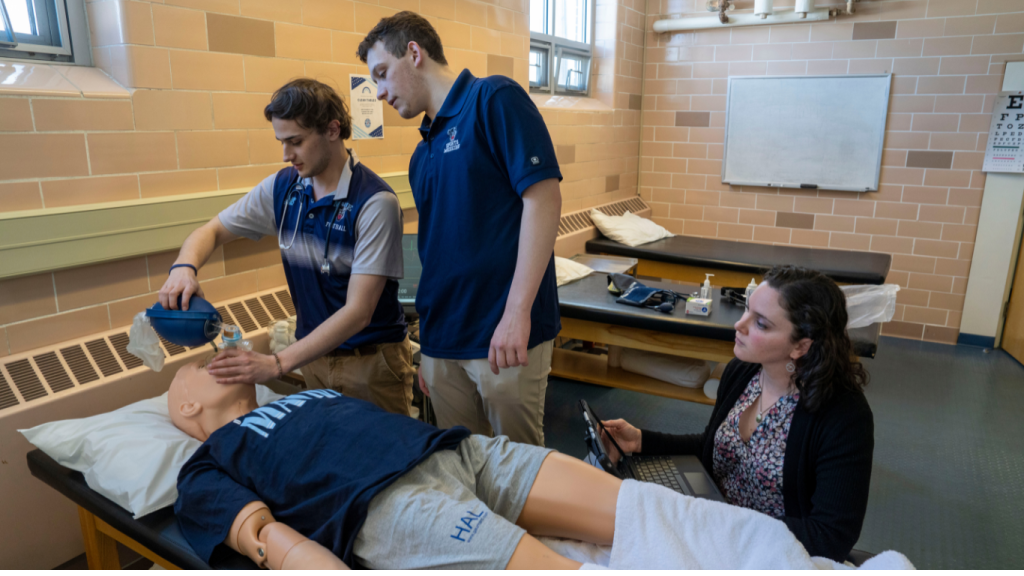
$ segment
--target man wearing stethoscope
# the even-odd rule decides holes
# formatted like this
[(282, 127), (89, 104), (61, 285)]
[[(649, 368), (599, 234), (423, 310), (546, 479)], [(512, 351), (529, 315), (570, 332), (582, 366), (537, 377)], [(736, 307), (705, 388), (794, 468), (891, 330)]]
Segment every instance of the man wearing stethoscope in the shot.
[(309, 388), (331, 388), (352, 397), (368, 400), (389, 411), (409, 415), (414, 373), (405, 317), (398, 299), (398, 279), (402, 277), (402, 212), (395, 192), (342, 145), (351, 136), (351, 120), (345, 105), (331, 87), (311, 79), (297, 79), (280, 88), (264, 111), (283, 147), (284, 160), (293, 164), (268, 178), (187, 238), (159, 296), (162, 306), (176, 309), (179, 293), (185, 303), (192, 294), (203, 294), (195, 274), (217, 247), (241, 237), (257, 240), (265, 235), (277, 233), (287, 281), (297, 310), (297, 343), (272, 356), (235, 350), (222, 351), (206, 368), (221, 383), (263, 381), (300, 368)]

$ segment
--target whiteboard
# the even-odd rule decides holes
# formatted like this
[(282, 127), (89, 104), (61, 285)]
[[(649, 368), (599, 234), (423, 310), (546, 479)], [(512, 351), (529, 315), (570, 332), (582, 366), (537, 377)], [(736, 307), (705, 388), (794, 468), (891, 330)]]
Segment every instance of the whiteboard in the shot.
[(838, 190), (857, 192), (876, 191), (878, 187), (891, 79), (890, 73), (878, 75), (730, 77), (728, 86), (722, 180), (724, 184)]

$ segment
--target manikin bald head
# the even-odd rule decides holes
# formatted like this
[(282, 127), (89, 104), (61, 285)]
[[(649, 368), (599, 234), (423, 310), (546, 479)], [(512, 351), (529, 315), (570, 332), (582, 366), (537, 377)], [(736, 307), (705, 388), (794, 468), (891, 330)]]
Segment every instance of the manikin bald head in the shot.
[(204, 441), (216, 430), (235, 419), (257, 408), (255, 384), (218, 384), (214, 376), (210, 375), (201, 361), (184, 365), (177, 373), (168, 389), (168, 408), (171, 420), (176, 427), (200, 441)]

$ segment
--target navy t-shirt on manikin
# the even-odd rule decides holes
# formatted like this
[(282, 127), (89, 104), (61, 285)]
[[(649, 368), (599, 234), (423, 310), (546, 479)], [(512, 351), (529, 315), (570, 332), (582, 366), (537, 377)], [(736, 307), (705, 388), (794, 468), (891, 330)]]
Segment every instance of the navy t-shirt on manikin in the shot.
[[(561, 177), (551, 139), (539, 111), (523, 88), (505, 76), (477, 78), (463, 69), (434, 120), (425, 116), (421, 129), (422, 139), (411, 158), (409, 178), (419, 215), (418, 243), (422, 272), (415, 305), (421, 317), (420, 340), (423, 353), (433, 358), (458, 359), (487, 358), (491, 338), (503, 315), (517, 261), (524, 191), (537, 182)], [(531, 310), (531, 329), (528, 348), (554, 338), (560, 330), (556, 280), (552, 253)]]
[(388, 413), (365, 401), (347, 398), (331, 390), (309, 390), (274, 401), (213, 432), (183, 467), (178, 476), (178, 498), (174, 508), (183, 534), (198, 555), (207, 562), (215, 547), (224, 541), (237, 514), (251, 501), (264, 501), (276, 519), (327, 548), (352, 567), (354, 543), (372, 498), (436, 451), (455, 448), (470, 432), (461, 426), (443, 431), (408, 417)]

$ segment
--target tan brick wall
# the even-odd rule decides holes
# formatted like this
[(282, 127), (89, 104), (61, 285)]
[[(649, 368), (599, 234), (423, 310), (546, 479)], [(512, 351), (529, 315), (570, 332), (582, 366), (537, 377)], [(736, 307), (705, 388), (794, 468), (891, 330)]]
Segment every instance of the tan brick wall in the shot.
[(562, 173), (563, 214), (634, 196), (637, 192), (639, 151), (641, 86), (643, 47), (644, 0), (596, 0), (595, 46), (593, 72), (593, 99), (604, 105), (601, 110), (581, 110), (543, 107), (541, 111), (552, 137)]
[[(866, 0), (856, 4), (857, 15), (830, 22), (667, 33), (648, 32), (644, 99), (640, 194), (652, 204), (655, 219), (675, 233), (769, 243), (883, 252), (894, 255), (889, 281), (901, 285), (895, 321), (885, 326), (884, 334), (954, 343), (958, 336), (985, 178), (981, 168), (994, 94), (998, 93), (1006, 59), (1020, 60), (1024, 45), (1024, 0)], [(877, 73), (894, 73), (879, 192), (863, 194), (723, 186), (720, 181), (727, 78), (731, 75), (796, 75)], [(649, 0), (648, 31), (654, 21), (674, 14), (702, 12), (705, 0)], [(753, 0), (738, 0), (738, 9), (752, 8)], [(792, 6), (792, 1), (776, 0), (776, 6)], [(818, 1), (822, 7), (839, 2)]]

